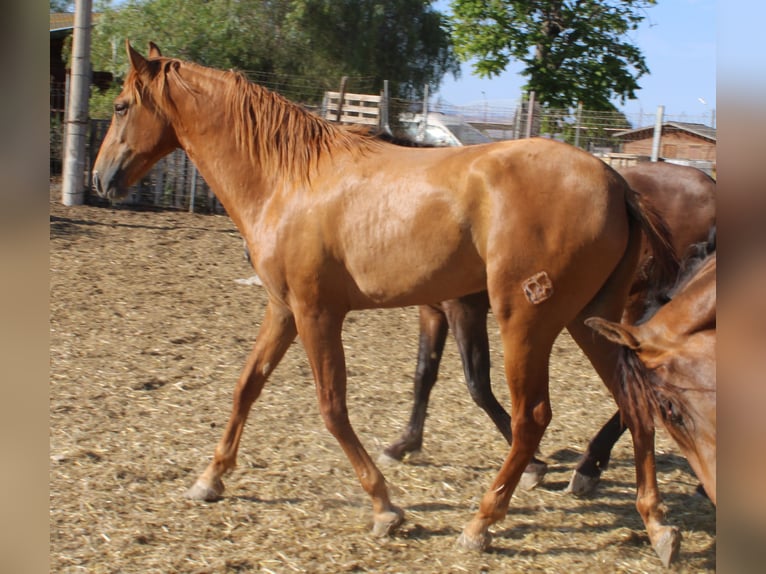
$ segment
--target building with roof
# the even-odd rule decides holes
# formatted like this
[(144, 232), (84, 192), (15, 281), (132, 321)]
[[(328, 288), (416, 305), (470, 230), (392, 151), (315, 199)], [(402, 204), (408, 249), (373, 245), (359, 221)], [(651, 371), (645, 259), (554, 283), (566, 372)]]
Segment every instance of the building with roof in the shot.
[[(65, 89), (68, 70), (68, 65), (64, 57), (64, 49), (67, 44), (71, 45), (71, 38), (73, 33), (75, 16), (73, 13), (56, 13), (50, 12), (50, 99), (51, 113), (58, 114), (63, 114), (65, 107)], [(106, 87), (112, 82), (112, 75), (108, 72), (94, 71), (92, 77), (91, 82), (101, 87)], [(95, 24), (101, 14), (91, 13), (91, 23)]]
[[(697, 123), (677, 122), (664, 122), (661, 127), (661, 136), (659, 154), (661, 159), (675, 163), (686, 163), (700, 167), (706, 165), (714, 167), (716, 163), (716, 145), (717, 141), (716, 128)], [(634, 154), (640, 156), (651, 156), (654, 136), (654, 125), (641, 128), (616, 132), (613, 137), (621, 142), (621, 149), (624, 154)]]

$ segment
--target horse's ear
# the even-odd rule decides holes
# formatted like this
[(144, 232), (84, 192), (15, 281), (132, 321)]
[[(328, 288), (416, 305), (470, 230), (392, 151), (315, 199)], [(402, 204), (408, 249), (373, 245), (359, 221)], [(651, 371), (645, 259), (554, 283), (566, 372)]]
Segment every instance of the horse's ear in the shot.
[(148, 57), (151, 59), (163, 57), (159, 48), (154, 42), (150, 41), (149, 44), (149, 48)]
[(640, 347), (640, 343), (634, 334), (631, 327), (610, 321), (597, 317), (593, 317), (585, 320), (585, 324), (610, 341), (629, 348), (637, 351)]
[(128, 58), (133, 69), (141, 76), (147, 75), (149, 71), (148, 63), (146, 59), (131, 46), (129, 40), (126, 40), (126, 47)]

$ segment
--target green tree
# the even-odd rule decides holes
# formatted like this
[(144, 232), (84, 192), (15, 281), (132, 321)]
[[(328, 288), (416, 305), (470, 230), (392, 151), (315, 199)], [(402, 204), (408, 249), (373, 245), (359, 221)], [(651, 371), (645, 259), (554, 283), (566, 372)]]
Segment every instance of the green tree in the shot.
[(118, 78), (124, 76), (128, 67), (124, 44), (127, 38), (139, 50), (145, 51), (149, 41), (155, 41), (165, 54), (218, 68), (293, 75), (302, 73), (301, 47), (289, 27), (288, 16), (292, 3), (288, 1), (228, 0), (129, 0), (113, 8), (109, 2), (102, 2), (102, 15), (93, 33), (91, 54), (94, 68), (112, 72)]
[(292, 17), (310, 49), (307, 53), (314, 69), (324, 69), (328, 72), (373, 76), (373, 88), (379, 91), (385, 79), (389, 79), (392, 94), (401, 97), (422, 96), (425, 84), (431, 89), (437, 89), (445, 74), (459, 75), (459, 62), (451, 41), (448, 17), (432, 8), (432, 0), (391, 0), (384, 2), (369, 0), (296, 0)]
[(452, 50), (446, 16), (432, 10), (430, 0), (396, 0), (392, 2), (302, 0), (131, 0), (113, 8), (108, 1), (101, 3), (102, 15), (93, 33), (92, 56), (94, 68), (109, 71), (120, 77), (128, 70), (123, 41), (127, 38), (138, 48), (144, 50), (150, 40), (156, 42), (164, 53), (218, 68), (229, 68), (278, 75), (284, 79), (282, 85), (272, 85), (290, 97), (300, 88), (291, 77), (316, 78), (318, 93), (337, 84), (342, 75), (364, 75), (372, 78), (372, 88), (377, 90), (385, 78), (396, 84), (399, 95), (422, 92), (424, 83), (436, 87), (446, 72), (456, 73), (459, 69), (457, 57)]
[(657, 0), (453, 0), (451, 4), (453, 15), (454, 41), (458, 55), (465, 60), (478, 58), (473, 70), (481, 77), (491, 77), (503, 72), (511, 60), (522, 62), (525, 66), (522, 74), (528, 79), (524, 89), (535, 91), (538, 101), (550, 107), (569, 108), (581, 101), (587, 110), (615, 110), (610, 100), (617, 98), (622, 101), (635, 98), (635, 92), (639, 87), (637, 80), (649, 71), (641, 51), (626, 37), (645, 17), (647, 9)]
[(50, 0), (50, 13), (70, 13), (74, 12), (74, 1), (62, 0)]

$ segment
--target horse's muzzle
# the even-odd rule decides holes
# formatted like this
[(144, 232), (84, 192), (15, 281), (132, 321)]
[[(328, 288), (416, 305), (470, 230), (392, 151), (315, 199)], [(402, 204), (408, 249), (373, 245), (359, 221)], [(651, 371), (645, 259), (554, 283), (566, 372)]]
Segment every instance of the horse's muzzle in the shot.
[(126, 194), (125, 186), (121, 184), (122, 180), (122, 176), (119, 171), (108, 173), (104, 175), (99, 172), (94, 170), (92, 177), (92, 186), (94, 190), (99, 196), (113, 200), (118, 199)]
[(92, 175), (92, 188), (100, 197), (104, 197), (104, 192), (101, 180), (99, 176), (98, 172), (94, 171)]

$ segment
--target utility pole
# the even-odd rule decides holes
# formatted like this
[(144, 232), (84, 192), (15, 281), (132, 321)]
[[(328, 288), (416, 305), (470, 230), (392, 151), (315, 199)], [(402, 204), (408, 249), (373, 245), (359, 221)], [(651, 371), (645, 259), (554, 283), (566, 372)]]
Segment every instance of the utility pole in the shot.
[(651, 162), (657, 162), (659, 158), (661, 143), (662, 131), (662, 127), (664, 120), (664, 105), (659, 105), (657, 109), (655, 123), (651, 155)]
[(73, 47), (69, 89), (69, 95), (65, 121), (65, 137), (62, 188), (62, 203), (67, 206), (80, 205), (84, 202), (84, 178), (86, 158), (86, 139), (88, 131), (88, 104), (90, 81), (90, 48), (92, 0), (76, 0), (73, 36)]

